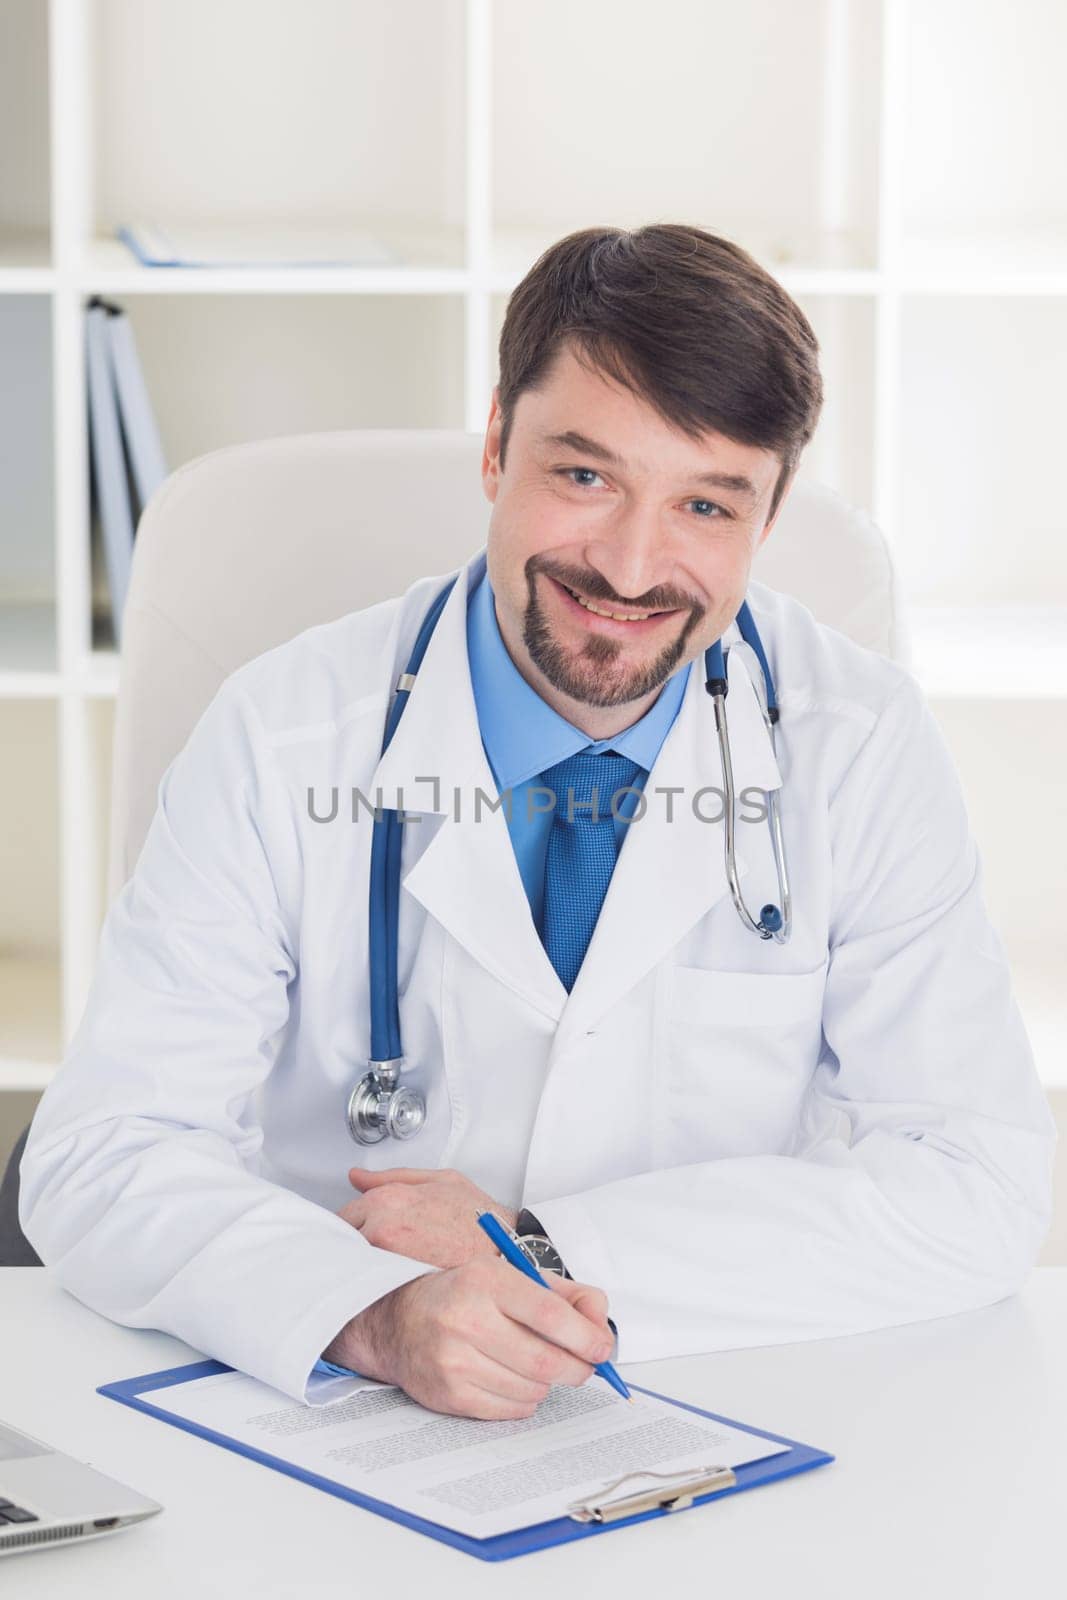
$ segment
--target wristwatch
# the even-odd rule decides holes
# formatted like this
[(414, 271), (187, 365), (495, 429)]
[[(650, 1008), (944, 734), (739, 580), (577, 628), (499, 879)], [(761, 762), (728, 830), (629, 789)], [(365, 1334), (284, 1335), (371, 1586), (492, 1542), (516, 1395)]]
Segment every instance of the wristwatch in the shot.
[[(515, 1231), (520, 1247), (537, 1268), (543, 1272), (555, 1272), (573, 1281), (557, 1249), (548, 1236), (543, 1226), (529, 1209), (524, 1208), (518, 1212)], [(618, 1350), (618, 1329), (612, 1318), (608, 1317), (607, 1321), (614, 1337), (614, 1346), (609, 1359), (615, 1361)]]
[(515, 1232), (521, 1248), (531, 1262), (542, 1272), (554, 1272), (568, 1279), (572, 1277), (562, 1260), (559, 1252), (548, 1236), (539, 1220), (530, 1210), (523, 1208), (518, 1214)]

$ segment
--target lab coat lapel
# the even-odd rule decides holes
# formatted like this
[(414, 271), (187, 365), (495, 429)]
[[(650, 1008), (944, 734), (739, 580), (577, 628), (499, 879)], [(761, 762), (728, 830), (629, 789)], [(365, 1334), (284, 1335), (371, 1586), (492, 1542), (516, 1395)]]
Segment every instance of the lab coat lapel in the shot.
[(383, 805), (399, 804), (421, 819), (404, 824), (404, 856), (403, 889), (421, 903), (459, 944), (505, 985), (557, 1022), (568, 995), (546, 954), (534, 924), (502, 810), (493, 811), (484, 801), (476, 807), (476, 790), (494, 801), (498, 791), (482, 744), (472, 686), (466, 638), (467, 597), (485, 568), (485, 550), (473, 557), (459, 577), (435, 627), (402, 718), (372, 780), (371, 794), (381, 791)]
[[(503, 813), (475, 806), (476, 790), (493, 799), (498, 794), (481, 739), (465, 641), (468, 593), (485, 569), (483, 549), (464, 568), (437, 622), (400, 724), (372, 779), (371, 792), (422, 820), (405, 825), (403, 889), (419, 901), (464, 948), (501, 982), (558, 1024), (557, 1046), (589, 1026), (654, 967), (727, 891), (723, 822), (702, 820), (722, 810), (716, 792), (694, 799), (702, 787), (722, 791), (723, 781), (711, 703), (704, 686), (703, 656), (694, 661), (683, 702), (646, 783), (647, 815), (630, 825), (592, 939), (569, 996), (546, 954), (533, 921)], [(751, 784), (764, 790), (781, 787), (781, 778), (741, 651), (730, 650), (727, 708), (736, 794)], [(678, 788), (668, 823), (664, 790)], [(739, 837), (738, 872), (743, 877), (748, 867)], [(738, 633), (732, 625), (723, 642), (734, 643)]]
[[(629, 825), (599, 918), (557, 1032), (557, 1048), (587, 1029), (654, 967), (728, 891), (724, 857), (724, 826), (720, 818), (723, 780), (712, 702), (706, 691), (702, 655), (694, 661), (683, 702), (646, 782), (647, 811)], [(726, 705), (736, 795), (750, 785), (766, 790), (781, 787), (781, 777), (741, 651), (731, 651), (728, 658), (729, 688)], [(742, 849), (748, 829), (738, 826), (736, 855), (741, 878), (749, 869)], [(683, 791), (673, 796), (672, 820), (668, 821), (666, 790), (673, 787)], [(697, 797), (697, 791), (707, 786), (718, 792)], [(724, 643), (737, 636), (732, 627)]]

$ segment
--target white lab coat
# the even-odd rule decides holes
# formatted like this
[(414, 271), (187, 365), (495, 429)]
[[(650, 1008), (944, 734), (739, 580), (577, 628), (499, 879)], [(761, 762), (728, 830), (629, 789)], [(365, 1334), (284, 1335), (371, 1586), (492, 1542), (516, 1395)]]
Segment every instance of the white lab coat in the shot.
[[(980, 869), (955, 774), (933, 719), (908, 673), (816, 622), (802, 605), (754, 583), (748, 595), (781, 692), (776, 763), (739, 650), (731, 656), (730, 723), (736, 786), (779, 787), (794, 900), (794, 936), (782, 947), (744, 930), (726, 888), (720, 823), (699, 820), (692, 792), (723, 781), (700, 660), (646, 787), (648, 812), (629, 828), (582, 971), (568, 997), (538, 939), (501, 812), (473, 816), (473, 791), (496, 794), (478, 730), (466, 656), (466, 593), (484, 567), (484, 550), (468, 563), (441, 616), (393, 744), (379, 755), (386, 706), (439, 578), (420, 579), (405, 596), (311, 629), (248, 663), (224, 682), (160, 784), (157, 810), (135, 872), (108, 914), (88, 1005), (66, 1059), (39, 1106), (21, 1169), (21, 1224), (48, 1267), (76, 1297), (122, 1324), (160, 1328), (300, 1399), (315, 1359), (352, 1314), (428, 1267), (372, 1246), (334, 1213), (350, 1198), (349, 1165), (455, 1167), (504, 1204), (533, 1208), (576, 1276), (607, 1291), (623, 1362), (852, 1333), (977, 1308), (1019, 1288), (1049, 1224), (1054, 1128), (980, 890)], [(371, 817), (349, 806), (353, 786), (371, 800), (381, 786), (383, 803), (406, 806), (398, 963), (406, 1070), (427, 1095), (427, 1124), (414, 1140), (356, 1147), (345, 1129), (345, 1101), (369, 1054), (367, 915)], [(778, 898), (766, 825), (738, 824), (749, 906)], [(669, 824), (663, 794), (680, 785)]]

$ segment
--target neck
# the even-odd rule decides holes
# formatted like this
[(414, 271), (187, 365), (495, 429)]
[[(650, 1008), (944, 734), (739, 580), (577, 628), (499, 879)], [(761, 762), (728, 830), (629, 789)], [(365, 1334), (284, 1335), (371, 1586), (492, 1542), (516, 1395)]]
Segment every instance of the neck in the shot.
[(626, 730), (642, 718), (655, 703), (662, 691), (662, 685), (640, 700), (627, 702), (618, 706), (600, 707), (572, 699), (558, 690), (533, 668), (529, 671), (516, 662), (519, 670), (540, 696), (560, 715), (594, 741), (612, 738)]

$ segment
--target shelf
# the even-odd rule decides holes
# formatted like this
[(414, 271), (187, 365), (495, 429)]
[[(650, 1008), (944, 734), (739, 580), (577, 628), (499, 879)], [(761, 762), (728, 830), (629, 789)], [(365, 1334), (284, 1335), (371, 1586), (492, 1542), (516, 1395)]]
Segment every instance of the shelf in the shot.
[(1064, 54), (1067, 49), (1067, 9), (1044, 0), (983, 0), (980, 17), (967, 0), (917, 0), (903, 8), (901, 87), (906, 97), (900, 108), (899, 136), (902, 267), (961, 278), (1000, 273), (1006, 287), (1025, 292), (1031, 275), (1049, 275), (1062, 284), (1067, 276), (1067, 194), (1063, 179), (1063, 151), (1067, 142), (1067, 107), (1062, 86)]
[(48, 1063), (0, 1056), (0, 1092), (29, 1092), (44, 1091), (58, 1067), (57, 1061)]
[(688, 221), (738, 242), (773, 270), (872, 269), (876, 263), (881, 52), (880, 7), (798, 0), (789, 5), (737, 7), (726, 0), (673, 0), (652, 27), (620, 28), (612, 0), (543, 0), (536, 6), (492, 7), (491, 71), (494, 87), (489, 135), (494, 289), (528, 268), (546, 246), (571, 231), (604, 224), (630, 229), (652, 221)]
[(1039, 1077), (1046, 1088), (1067, 1089), (1067, 996), (1064, 991), (1063, 974), (1067, 953), (1061, 948), (1059, 961), (1050, 958), (1048, 954), (1035, 953), (1036, 959), (1016, 959), (1012, 961), (1012, 973), (1015, 992), (1035, 1056)]
[[(883, 279), (874, 265), (863, 265), (864, 250), (862, 238), (856, 233), (818, 233), (795, 231), (792, 235), (778, 234), (742, 223), (733, 229), (720, 220), (700, 225), (737, 241), (791, 293), (870, 295), (876, 293)], [(489, 284), (492, 293), (509, 294), (543, 252), (568, 231), (565, 225), (535, 229), (499, 226), (494, 232)]]
[(126, 306), (148, 392), (156, 412), (166, 463), (171, 472), (199, 455), (233, 444), (300, 433), (365, 427), (464, 428), (465, 310), (462, 298), (448, 295), (351, 297), (339, 303), (323, 295), (236, 296), (183, 294), (129, 296)]
[(1050, 224), (1042, 228), (1021, 226), (1013, 231), (957, 231), (906, 238), (901, 244), (897, 267), (903, 290), (913, 294), (1067, 295), (1067, 222)]
[(41, 1088), (61, 1055), (60, 986), (59, 962), (56, 957), (13, 953), (0, 949), (0, 1088)]
[(54, 275), (51, 267), (49, 234), (46, 228), (19, 228), (0, 224), (0, 293), (48, 293), (54, 285)]
[(48, 292), (51, 288), (49, 86), (49, 4), (44, 0), (5, 0), (0, 7), (0, 295)]
[(95, 649), (83, 657), (76, 677), (77, 687), (89, 697), (107, 699), (117, 696), (119, 677), (119, 655), (115, 650)]
[[(465, 241), (465, 0), (423, 0), (414, 23), (407, 9), (372, 0), (319, 0), (306, 26), (295, 26), (288, 7), (264, 7), (253, 0), (136, 7), (132, 14), (127, 0), (94, 0), (82, 64), (92, 138), (80, 159), (88, 205), (84, 269), (89, 287), (126, 292), (170, 291), (229, 292), (255, 288), (284, 294), (291, 279), (243, 272), (221, 278), (193, 269), (168, 282), (162, 269), (143, 269), (113, 236), (116, 225), (139, 219), (162, 226), (184, 219), (224, 219), (229, 228), (269, 225), (273, 218), (291, 219), (290, 226), (353, 226), (380, 237), (410, 265), (379, 278), (336, 268), (291, 280), (298, 292), (403, 290), (404, 271), (459, 269)], [(422, 287), (444, 288), (436, 277)]]
[(52, 306), (47, 296), (21, 293), (0, 296), (0, 590), (0, 698), (55, 692), (50, 679), (57, 667), (54, 447), (53, 443)]
[(9, 779), (0, 789), (0, 1061), (49, 1063), (58, 1059), (61, 1051), (61, 979), (58, 953), (62, 945), (59, 885), (58, 705), (54, 702), (9, 699), (0, 701), (0, 745)]
[(46, 228), (18, 227), (8, 224), (0, 224), (0, 271), (34, 269), (51, 271), (51, 253), (49, 232)]
[(57, 682), (56, 609), (53, 602), (0, 602), (0, 697), (8, 698), (31, 693), (53, 693)]
[[(462, 265), (464, 240), (462, 227), (439, 224), (401, 225), (392, 220), (371, 218), (361, 222), (361, 230), (381, 238), (400, 257), (394, 264), (378, 266), (297, 267), (145, 267), (119, 239), (99, 234), (86, 242), (76, 280), (84, 294), (203, 294), (207, 293), (338, 294), (460, 294), (467, 288), (468, 275)], [(278, 251), (284, 255), (289, 235), (283, 225), (278, 228)]]
[(959, 699), (1061, 699), (1067, 697), (1067, 607), (1027, 607), (976, 609), (910, 608), (906, 619), (911, 635), (913, 673), (929, 697)]
[(1067, 514), (1048, 472), (1062, 452), (1063, 373), (1067, 362), (1067, 298), (952, 297), (931, 294), (906, 298), (899, 315), (899, 383), (891, 430), (894, 445), (893, 514), (888, 525), (905, 594), (914, 605), (987, 608), (1067, 605)]

